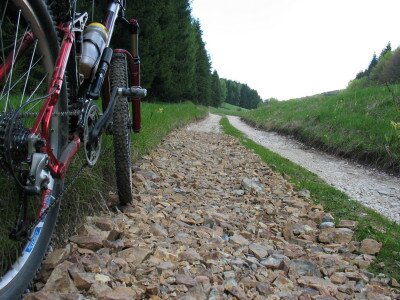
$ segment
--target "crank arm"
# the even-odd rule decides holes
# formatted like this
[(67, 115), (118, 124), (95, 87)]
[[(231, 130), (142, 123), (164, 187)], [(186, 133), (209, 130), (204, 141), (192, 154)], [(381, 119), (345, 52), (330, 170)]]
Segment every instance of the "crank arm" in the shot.
[(107, 108), (103, 114), (99, 119), (90, 133), (90, 142), (96, 142), (107, 127), (110, 122), (112, 118), (113, 113), (116, 101), (123, 96), (130, 96), (142, 98), (147, 95), (147, 90), (140, 87), (132, 87), (128, 88), (114, 88)]

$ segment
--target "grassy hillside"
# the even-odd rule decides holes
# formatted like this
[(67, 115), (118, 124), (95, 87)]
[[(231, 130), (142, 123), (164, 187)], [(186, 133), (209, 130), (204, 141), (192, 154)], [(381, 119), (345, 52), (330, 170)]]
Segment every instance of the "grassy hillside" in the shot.
[(333, 153), (370, 163), (382, 168), (392, 170), (399, 174), (400, 166), (400, 124), (396, 124), (400, 121), (400, 85), (394, 85), (389, 87), (383, 86), (370, 87), (356, 90), (345, 90), (336, 95), (305, 98), (267, 104), (258, 109), (246, 112), (242, 115), (245, 120), (258, 127), (268, 130), (272, 130), (292, 135), (303, 141)]
[(220, 107), (217, 108), (211, 107), (210, 110), (212, 113), (224, 115), (236, 115), (240, 116), (245, 112), (249, 111), (248, 109), (233, 105), (229, 103), (223, 102)]

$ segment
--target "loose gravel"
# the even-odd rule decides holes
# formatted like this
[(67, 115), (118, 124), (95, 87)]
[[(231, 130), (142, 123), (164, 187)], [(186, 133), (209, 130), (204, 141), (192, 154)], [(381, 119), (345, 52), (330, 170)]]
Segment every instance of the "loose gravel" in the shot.
[[(227, 135), (195, 131), (198, 125), (189, 130), (183, 129), (174, 132), (164, 139), (162, 144), (139, 162), (134, 172), (135, 202), (119, 211), (115, 208), (103, 216), (88, 217), (75, 236), (70, 237), (65, 247), (54, 251), (47, 257), (34, 288), (39, 291), (26, 296), (27, 300), (48, 299), (89, 299), (112, 300), (147, 299), (308, 299), (398, 299), (400, 284), (394, 279), (381, 274), (376, 276), (365, 269), (375, 260), (383, 244), (369, 238), (357, 243), (353, 238), (357, 222), (343, 219), (335, 228), (334, 218), (319, 205), (315, 205), (305, 193), (299, 193), (280, 175), (274, 172), (256, 155), (242, 146), (237, 140)], [(109, 194), (108, 200), (115, 203), (116, 194)]]

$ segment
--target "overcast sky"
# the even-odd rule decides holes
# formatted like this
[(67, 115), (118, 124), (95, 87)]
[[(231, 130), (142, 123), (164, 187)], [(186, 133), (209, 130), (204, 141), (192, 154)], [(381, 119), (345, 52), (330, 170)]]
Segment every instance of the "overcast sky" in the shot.
[(233, 0), (192, 0), (192, 15), (200, 20), (203, 32), (203, 37), (212, 62), (212, 67), (216, 69), (221, 77), (246, 83), (252, 88), (257, 90), (263, 99), (275, 97), (281, 100), (316, 94), (321, 92), (345, 88), (350, 80), (360, 71), (367, 67), (375, 51), (378, 55), (390, 40), (393, 49), (400, 45), (400, 0)]

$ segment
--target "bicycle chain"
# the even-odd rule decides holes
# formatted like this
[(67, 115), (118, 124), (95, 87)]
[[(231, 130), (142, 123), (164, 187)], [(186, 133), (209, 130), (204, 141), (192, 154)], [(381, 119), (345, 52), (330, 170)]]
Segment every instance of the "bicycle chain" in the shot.
[[(87, 163), (84, 163), (76, 173), (75, 175), (68, 184), (59, 194), (57, 197), (51, 196), (49, 197), (54, 198), (52, 202), (42, 213), (35, 221), (31, 222), (28, 228), (19, 230), (19, 232), (26, 231), (24, 232), (30, 233), (47, 215), (61, 200), (64, 195), (75, 182), (79, 177), (83, 171), (88, 165)], [(27, 238), (28, 241), (30, 241), (30, 238)]]
[[(82, 114), (82, 111), (80, 110), (72, 110), (74, 111), (60, 112), (53, 112), (52, 115), (53, 117), (57, 117), (62, 116), (60, 117), (70, 116), (68, 117), (74, 116), (78, 116)], [(20, 113), (19, 116), (24, 117), (35, 117), (39, 115), (39, 113), (37, 112), (27, 112), (23, 113)]]

